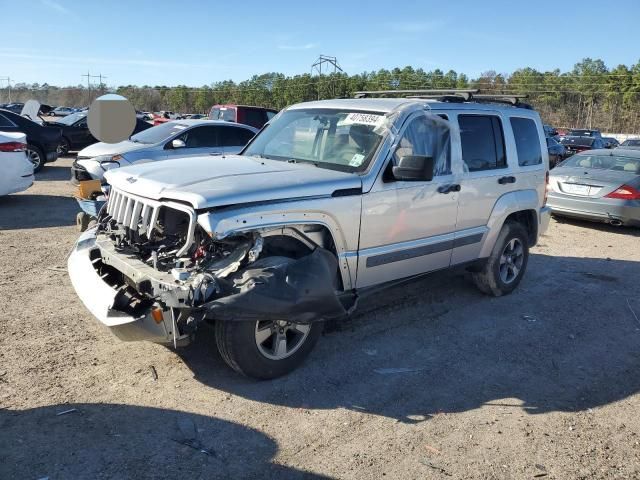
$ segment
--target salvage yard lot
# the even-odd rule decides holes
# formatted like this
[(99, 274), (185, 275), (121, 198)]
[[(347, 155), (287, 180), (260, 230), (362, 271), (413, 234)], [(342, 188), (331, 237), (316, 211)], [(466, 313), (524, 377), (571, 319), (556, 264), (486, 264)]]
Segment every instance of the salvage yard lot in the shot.
[(177, 352), (151, 343), (122, 343), (97, 324), (75, 295), (65, 271), (66, 258), (76, 238), (75, 215), (77, 208), (69, 182), (70, 157), (46, 167), (33, 187), (23, 194), (0, 198), (0, 299), (3, 315), (0, 324), (0, 478), (351, 478), (640, 478), (640, 231), (569, 221), (555, 221), (532, 253), (525, 279), (513, 295), (494, 299), (478, 293), (463, 270), (439, 273), (362, 300), (354, 318), (326, 334), (303, 367), (283, 378), (263, 383), (242, 378), (226, 367), (216, 352), (212, 331), (200, 332), (194, 344)]

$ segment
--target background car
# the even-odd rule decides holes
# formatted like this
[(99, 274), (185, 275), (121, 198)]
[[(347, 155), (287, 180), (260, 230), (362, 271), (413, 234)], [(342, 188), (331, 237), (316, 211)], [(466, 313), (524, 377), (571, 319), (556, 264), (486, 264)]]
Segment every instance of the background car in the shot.
[(241, 105), (215, 105), (210, 109), (209, 118), (213, 120), (222, 120), (230, 122), (234, 122), (252, 126), (259, 129), (279, 112), (276, 110), (262, 107)]
[(4, 132), (0, 131), (0, 166), (2, 174), (0, 176), (0, 196), (27, 190), (33, 183), (34, 179), (33, 164), (29, 161), (26, 153), (27, 145), (26, 135), (24, 133), (12, 132)]
[(550, 174), (547, 204), (554, 214), (607, 223), (616, 226), (624, 225), (640, 227), (640, 150), (626, 150), (619, 148), (614, 150), (604, 149), (592, 150), (572, 156), (554, 169)]
[(621, 143), (616, 139), (612, 137), (603, 137), (603, 141), (605, 142), (605, 148), (609, 148), (609, 149), (618, 147)]
[(602, 138), (590, 136), (567, 136), (561, 138), (560, 143), (566, 148), (567, 156), (584, 151), (594, 149), (601, 149), (605, 148), (605, 144)]
[(76, 109), (69, 107), (58, 107), (53, 109), (47, 114), (50, 116), (55, 116), (64, 117), (71, 114), (76, 112)]
[(20, 114), (24, 106), (24, 103), (8, 103), (3, 106), (2, 109), (18, 114)]
[(640, 139), (628, 139), (624, 141), (623, 141), (618, 148), (627, 149), (640, 149)]
[(550, 168), (553, 168), (567, 157), (567, 151), (565, 147), (560, 143), (552, 137), (546, 137), (546, 141), (548, 150), (549, 162)]
[(601, 132), (599, 130), (595, 129), (570, 129), (566, 136), (570, 136), (591, 137), (602, 138)]
[[(77, 112), (55, 121), (50, 121), (48, 125), (54, 125), (61, 128), (62, 132), (62, 137), (58, 149), (59, 155), (63, 155), (72, 150), (77, 150), (98, 142), (89, 130), (87, 123), (87, 112)], [(136, 134), (153, 126), (140, 118), (136, 118), (136, 124), (133, 134)]]
[(60, 128), (54, 126), (40, 125), (29, 119), (5, 110), (0, 110), (0, 131), (11, 132), (20, 132), (26, 134), (27, 146), (27, 156), (33, 164), (35, 173), (40, 171), (46, 163), (55, 161), (58, 157), (58, 149), (62, 136), (62, 132)]
[(115, 144), (97, 143), (80, 151), (72, 167), (72, 182), (96, 179), (102, 180), (105, 172), (110, 169), (145, 161), (154, 161), (211, 154), (216, 155), (239, 153), (258, 130), (250, 126), (207, 120), (185, 120), (173, 121), (156, 126), (132, 136), (129, 140)]

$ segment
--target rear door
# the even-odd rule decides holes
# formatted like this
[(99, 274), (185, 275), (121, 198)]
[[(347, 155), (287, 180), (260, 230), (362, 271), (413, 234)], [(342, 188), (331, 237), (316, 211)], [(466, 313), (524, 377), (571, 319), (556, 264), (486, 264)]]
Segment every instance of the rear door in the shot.
[(453, 250), (451, 263), (455, 264), (473, 260), (478, 257), (489, 218), (498, 199), (503, 195), (518, 188), (514, 167), (506, 160), (513, 157), (514, 147), (511, 138), (505, 135), (505, 121), (498, 111), (481, 110), (477, 111), (469, 110), (455, 115), (459, 128), (460, 141), (458, 146), (463, 166), (463, 172), (460, 178), (460, 187), (456, 231), (457, 243)]

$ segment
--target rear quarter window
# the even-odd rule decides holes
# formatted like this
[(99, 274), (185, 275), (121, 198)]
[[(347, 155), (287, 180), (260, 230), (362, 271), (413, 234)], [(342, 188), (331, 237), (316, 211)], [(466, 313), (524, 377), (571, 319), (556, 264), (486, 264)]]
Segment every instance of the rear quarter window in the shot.
[(516, 146), (518, 158), (518, 164), (521, 166), (537, 165), (542, 163), (542, 153), (540, 145), (540, 141), (536, 124), (533, 120), (527, 118), (511, 117), (510, 120)]

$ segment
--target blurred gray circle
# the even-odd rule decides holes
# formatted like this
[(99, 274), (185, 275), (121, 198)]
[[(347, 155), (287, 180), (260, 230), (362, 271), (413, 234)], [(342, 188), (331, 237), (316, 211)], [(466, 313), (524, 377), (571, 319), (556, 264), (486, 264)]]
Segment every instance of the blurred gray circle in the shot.
[(108, 94), (97, 98), (92, 103), (90, 107), (87, 120), (89, 129), (92, 135), (97, 139), (106, 143), (117, 143), (128, 139), (132, 134), (135, 128), (136, 122), (136, 113), (134, 108), (131, 104), (125, 97), (114, 94)]

